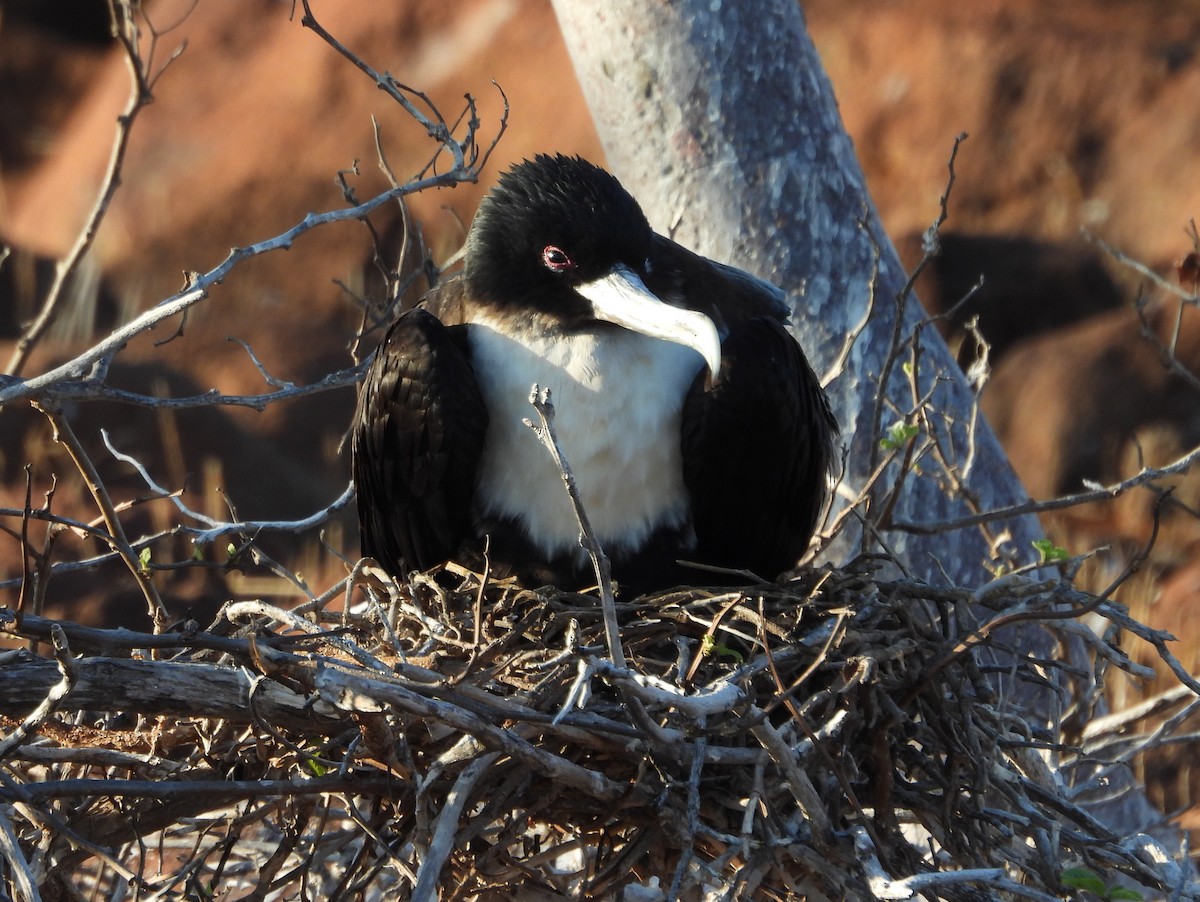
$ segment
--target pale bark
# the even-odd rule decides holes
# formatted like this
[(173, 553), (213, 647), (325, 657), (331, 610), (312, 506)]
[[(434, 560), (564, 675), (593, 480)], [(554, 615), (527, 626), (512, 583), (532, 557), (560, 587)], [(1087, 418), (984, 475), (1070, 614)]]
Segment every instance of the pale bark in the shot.
[[(61, 706), (64, 711), (92, 710), (183, 717), (224, 719), (237, 723), (252, 723), (257, 719), (282, 728), (302, 730), (317, 727), (344, 729), (350, 722), (341, 723), (334, 717), (313, 712), (305, 697), (270, 679), (255, 687), (253, 675), (243, 669), (206, 664), (140, 660), (111, 657), (86, 657), (76, 660), (77, 672), (68, 696)], [(41, 657), (18, 662), (9, 662), (0, 668), (0, 713), (10, 716), (22, 716), (43, 699), (60, 677), (54, 662)]]

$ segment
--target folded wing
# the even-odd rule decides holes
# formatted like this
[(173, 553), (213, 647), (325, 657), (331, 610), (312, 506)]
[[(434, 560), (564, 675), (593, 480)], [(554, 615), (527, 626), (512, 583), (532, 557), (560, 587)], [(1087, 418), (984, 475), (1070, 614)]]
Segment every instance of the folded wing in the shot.
[(398, 574), (427, 569), (452, 558), (472, 533), (471, 520), (477, 468), (489, 418), (466, 351), (463, 326), (447, 326), (427, 310), (418, 308), (405, 313), (393, 324), (379, 349), (361, 389), (353, 430), (353, 468), (357, 491), (363, 555), (375, 558), (389, 572)]

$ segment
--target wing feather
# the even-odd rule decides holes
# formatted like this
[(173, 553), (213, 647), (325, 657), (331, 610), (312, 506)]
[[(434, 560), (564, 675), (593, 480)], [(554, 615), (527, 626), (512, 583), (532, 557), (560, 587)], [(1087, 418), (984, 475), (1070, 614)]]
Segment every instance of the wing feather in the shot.
[(684, 477), (692, 502), (693, 521), (698, 543), (699, 561), (752, 571), (769, 578), (795, 565), (808, 546), (825, 502), (837, 426), (818, 380), (797, 343), (783, 324), (773, 317), (758, 317), (739, 324), (724, 342), (721, 379), (708, 389), (702, 376), (696, 380), (685, 403), (682, 430)]
[(362, 552), (396, 575), (429, 568), (452, 558), (472, 533), (472, 506), (478, 464), (489, 418), (470, 363), (463, 326), (447, 326), (426, 309), (416, 308), (402, 315), (387, 331), (361, 389), (353, 430), (353, 468), (357, 491)]

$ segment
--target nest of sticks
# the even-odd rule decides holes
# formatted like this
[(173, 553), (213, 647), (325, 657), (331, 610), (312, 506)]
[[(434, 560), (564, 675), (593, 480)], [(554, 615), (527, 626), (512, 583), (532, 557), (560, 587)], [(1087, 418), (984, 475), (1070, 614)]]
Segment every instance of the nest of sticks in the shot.
[[(878, 561), (864, 557), (847, 567), (804, 570), (792, 583), (663, 593), (616, 605), (622, 647), (614, 657), (596, 596), (528, 590), (459, 569), (416, 576), (402, 586), (359, 568), (346, 611), (330, 611), (327, 599), (288, 611), (257, 602), (231, 603), (207, 631), (192, 624), (158, 636), (8, 616), (0, 625), (12, 635), (54, 640), (58, 661), (11, 652), (0, 669), (4, 712), (23, 705), (25, 722), (8, 719), (2, 752), (0, 826), (14, 841), (29, 880), (81, 890), (131, 884), (142, 898), (192, 898), (204, 887), (253, 889), (262, 898), (598, 899), (1055, 898), (1082, 878), (1108, 888), (1129, 880), (1159, 892), (1192, 895), (1181, 869), (1104, 827), (1067, 785), (1096, 777), (1097, 762), (1062, 743), (1070, 722), (1086, 723), (1098, 668), (1137, 666), (1069, 615), (1082, 604), (1120, 619), (1120, 607), (1081, 597), (1065, 583), (1006, 578), (973, 593), (883, 577)], [(1069, 693), (1077, 702), (1060, 723), (1031, 721), (1020, 700), (1031, 692)], [(1036, 654), (1009, 647), (1022, 611), (1061, 641)], [(1089, 641), (1084, 668), (1043, 652)]]

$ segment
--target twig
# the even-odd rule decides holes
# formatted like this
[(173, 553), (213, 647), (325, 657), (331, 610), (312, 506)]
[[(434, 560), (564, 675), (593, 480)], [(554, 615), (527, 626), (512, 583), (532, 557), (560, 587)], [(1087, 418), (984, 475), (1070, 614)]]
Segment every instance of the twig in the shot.
[(1099, 247), (1107, 254), (1122, 265), (1136, 272), (1153, 283), (1156, 287), (1176, 296), (1186, 302), (1195, 304), (1198, 298), (1194, 293), (1172, 283), (1142, 263), (1115, 248), (1094, 234), (1084, 230), (1083, 234), (1086, 239)]
[(8, 804), (0, 805), (0, 856), (7, 864), (7, 870), (17, 891), (19, 897), (28, 902), (41, 902), (42, 898), (37, 887), (38, 882), (21, 848), (21, 844), (12, 824), (13, 805)]
[(237, 344), (244, 350), (265, 383), (278, 392), (293, 390), (297, 387), (289, 381), (277, 379), (268, 373), (265, 366), (258, 357), (248, 342), (242, 339), (230, 336), (227, 340)]
[(525, 423), (537, 436), (550, 453), (561, 475), (581, 531), (579, 541), (591, 560), (598, 584), (606, 639), (611, 660), (616, 667), (624, 671), (627, 667), (622, 647), (616, 614), (610, 562), (595, 534), (579, 495), (574, 476), (561, 450), (554, 428), (554, 412), (550, 389), (541, 389), (535, 384), (530, 393), (530, 403), (538, 414), (541, 425), (536, 427), (528, 418)]
[(147, 571), (142, 565), (125, 534), (120, 518), (94, 464), (67, 419), (60, 410), (47, 403), (35, 402), (34, 407), (44, 414), (52, 426), (55, 441), (61, 443), (79, 471), (103, 518), (111, 546), (129, 570), (147, 604), (148, 614), (158, 629), (164, 628), (169, 620), (169, 613)]
[(61, 627), (54, 623), (51, 628), (51, 633), (54, 655), (61, 678), (49, 691), (39, 705), (25, 717), (21, 724), (6, 736), (0, 737), (0, 761), (9, 757), (16, 748), (27, 740), (57, 708), (73, 687), (77, 678), (76, 670), (69, 644)]
[[(462, 170), (467, 166), (464, 147), (456, 142), (441, 115), (424, 94), (401, 85), (389, 75), (381, 75), (339, 41), (322, 26), (313, 14), (308, 0), (302, 0), (304, 14), (301, 20), (301, 25), (312, 30), (323, 40), (374, 81), (377, 87), (385, 92), (404, 109), (406, 113), (424, 127), (428, 135), (446, 149), (450, 150), (454, 157), (453, 168)], [(421, 99), (433, 113), (433, 119), (426, 115), (406, 95), (406, 91)]]
[(1128, 708), (1099, 717), (1093, 717), (1084, 725), (1083, 738), (1089, 745), (1089, 750), (1095, 749), (1103, 737), (1119, 736), (1126, 733), (1136, 724), (1146, 719), (1157, 716), (1165, 711), (1175, 707), (1183, 701), (1197, 697), (1192, 689), (1180, 684)]
[(354, 497), (354, 485), (350, 482), (338, 498), (325, 507), (304, 518), (293, 520), (270, 520), (222, 522), (189, 508), (181, 499), (178, 492), (170, 491), (156, 482), (141, 462), (132, 456), (121, 452), (113, 446), (106, 430), (102, 430), (101, 435), (106, 447), (117, 459), (134, 467), (149, 489), (162, 498), (169, 499), (179, 512), (189, 518), (206, 525), (204, 529), (181, 524), (177, 527), (178, 531), (191, 535), (197, 545), (209, 544), (228, 535), (255, 535), (261, 532), (303, 532), (325, 523), (336, 513), (348, 505)]
[(956, 136), (947, 165), (948, 171), (946, 186), (940, 199), (938, 216), (925, 233), (923, 257), (896, 298), (893, 325), (893, 332), (887, 356), (882, 364), (878, 381), (879, 388), (871, 420), (872, 425), (870, 453), (870, 466), (873, 470), (878, 461), (879, 440), (882, 436), (882, 426), (883, 410), (892, 371), (904, 345), (903, 335), (906, 306), (916, 281), (939, 251), (938, 240), (938, 231), (948, 217), (948, 202), (956, 179), (955, 164), (961, 144), (968, 138), (967, 133), (963, 132)]
[(179, 773), (187, 769), (187, 764), (157, 755), (136, 753), (104, 748), (83, 748), (61, 747), (44, 744), (31, 744), (18, 747), (12, 755), (24, 761), (46, 765), (76, 764), (94, 767), (119, 769), (164, 777)]
[(1177, 352), (1179, 335), (1182, 330), (1185, 302), (1179, 303), (1175, 315), (1170, 344), (1165, 344), (1146, 316), (1146, 303), (1140, 298), (1135, 307), (1141, 328), (1142, 337), (1152, 344), (1159, 353), (1160, 360), (1164, 367), (1186, 382), (1194, 389), (1200, 390), (1200, 377), (1178, 359)]
[(472, 735), (487, 747), (501, 751), (545, 775), (581, 791), (602, 802), (612, 803), (630, 793), (641, 794), (639, 787), (622, 785), (604, 776), (537, 747), (511, 732), (457, 706), (425, 698), (397, 683), (379, 678), (374, 679), (326, 668), (316, 674), (316, 686), (322, 697), (340, 709), (375, 711), (384, 703), (416, 715), (434, 718), (462, 732)]
[(868, 293), (867, 303), (862, 317), (849, 331), (844, 339), (840, 350), (833, 362), (820, 378), (820, 384), (826, 388), (844, 372), (846, 364), (855, 345), (874, 317), (876, 304), (880, 257), (881, 255), (879, 245), (864, 219), (860, 218), (858, 222), (859, 229), (864, 232), (872, 246), (872, 260), (870, 273), (867, 281)]
[(288, 382), (287, 387), (255, 395), (226, 395), (214, 389), (195, 395), (171, 398), (143, 394), (111, 386), (94, 373), (79, 379), (69, 378), (46, 387), (39, 393), (42, 398), (60, 403), (68, 401), (105, 401), (161, 409), (189, 409), (218, 406), (246, 407), (261, 412), (276, 402), (301, 398), (353, 385), (359, 381), (369, 365), (369, 361), (330, 373), (315, 382), (305, 385), (295, 385)]
[(1027, 514), (1039, 514), (1093, 502), (1113, 499), (1136, 487), (1173, 475), (1183, 473), (1200, 459), (1200, 445), (1166, 466), (1155, 468), (1144, 468), (1134, 476), (1107, 486), (1099, 486), (1091, 482), (1094, 488), (1058, 498), (1039, 501), (1032, 500), (961, 517), (933, 522), (893, 521), (888, 525), (889, 529), (923, 535), (939, 534), (998, 521), (1007, 520)]
[(256, 600), (238, 602), (229, 602), (222, 610), (222, 616), (230, 622), (234, 622), (241, 618), (269, 618), (290, 629), (311, 634), (321, 633), (327, 641), (365, 667), (385, 674), (389, 668), (374, 655), (352, 642), (340, 636), (327, 634), (316, 624), (290, 611)]
[(138, 876), (122, 864), (103, 846), (81, 835), (54, 812), (35, 807), (39, 799), (32, 791), (32, 786), (15, 782), (4, 769), (0, 768), (0, 801), (0, 806), (9, 801), (19, 804), (22, 814), (42, 828), (54, 830), (74, 846), (96, 857), (115, 873), (131, 883), (138, 883)]
[[(393, 785), (391, 777), (352, 775), (348, 777), (301, 777), (273, 780), (138, 780), (74, 779), (43, 782), (22, 787), (30, 800), (38, 802), (60, 799), (101, 796), (108, 797), (129, 797), (167, 801), (207, 796), (207, 805), (222, 800), (335, 793), (370, 794), (386, 794)], [(4, 789), (0, 788), (0, 798), (5, 795)]]
[(827, 844), (831, 836), (831, 826), (825, 806), (807, 774), (799, 766), (788, 745), (775, 727), (771, 725), (761, 710), (752, 706), (747, 713), (754, 724), (749, 730), (760, 743), (778, 769), (794, 800), (808, 824), (818, 849)]
[(745, 699), (745, 692), (731, 679), (721, 680), (714, 685), (692, 693), (686, 693), (666, 681), (648, 675), (617, 667), (609, 662), (597, 660), (594, 664), (594, 671), (603, 676), (610, 682), (627, 690), (630, 694), (646, 703), (665, 706), (699, 720), (709, 716), (730, 712), (733, 708)]
[(232, 270), (245, 260), (272, 251), (289, 249), (297, 237), (319, 226), (359, 219), (381, 206), (404, 196), (437, 187), (445, 187), (465, 181), (474, 181), (477, 176), (474, 172), (451, 171), (411, 182), (399, 188), (388, 190), (356, 206), (320, 213), (310, 213), (300, 222), (280, 235), (245, 247), (234, 248), (221, 263), (207, 272), (196, 276), (187, 288), (146, 311), (72, 359), (36, 377), (0, 380), (0, 406), (17, 401), (40, 397), (49, 387), (64, 381), (79, 378), (93, 365), (111, 356), (138, 336), (188, 309), (206, 298), (209, 288), (225, 279)]
[[(424, 128), (429, 136), (439, 143), (439, 147), (432, 159), (422, 172), (431, 170), (442, 151), (449, 151), (453, 159), (452, 171), (468, 171), (477, 174), (486, 163), (506, 130), (509, 108), (507, 96), (500, 90), (504, 103), (504, 110), (496, 134), (486, 150), (481, 154), (476, 138), (480, 123), (475, 113), (475, 101), (470, 95), (466, 95), (466, 107), (471, 113), (463, 140), (459, 141), (454, 138), (453, 131), (431, 100), (422, 92), (402, 84), (389, 74), (381, 74), (347, 48), (323, 27), (313, 14), (308, 0), (302, 0), (304, 15), (301, 20), (302, 26), (311, 29), (323, 40), (370, 78)], [(424, 103), (432, 115), (426, 115), (406, 95), (412, 95)]]
[(70, 283), (89, 249), (120, 184), (120, 176), (134, 122), (138, 114), (152, 99), (147, 73), (149, 63), (142, 60), (138, 46), (138, 31), (134, 16), (140, 5), (123, 0), (109, 0), (109, 9), (115, 35), (123, 51), (131, 82), (131, 93), (126, 106), (117, 119), (117, 132), (99, 194), (84, 226), (66, 257), (56, 265), (52, 283), (35, 320), (19, 339), (6, 368), (7, 373), (18, 377), (33, 350), (56, 320), (66, 297), (65, 287)]
[(470, 762), (462, 771), (451, 789), (437, 818), (432, 838), (418, 872), (411, 898), (416, 902), (434, 901), (438, 899), (437, 884), (445, 862), (453, 848), (460, 815), (471, 797), (471, 793), (476, 783), (500, 756), (496, 751), (482, 755)]
[(694, 843), (700, 820), (700, 782), (705, 758), (704, 753), (706, 739), (702, 734), (696, 741), (688, 782), (686, 818), (684, 826), (684, 834), (681, 845), (682, 849), (672, 882), (667, 895), (667, 902), (676, 902), (679, 896), (680, 890), (694, 855)]
[[(18, 618), (0, 608), (0, 634), (45, 640), (51, 638), (56, 630), (61, 631), (68, 642), (90, 652), (105, 655), (120, 656), (122, 652), (140, 649), (173, 649), (208, 650), (239, 656), (248, 656), (250, 649), (249, 640), (185, 627), (177, 631), (152, 633), (120, 627), (94, 627), (27, 614)], [(321, 632), (304, 636), (258, 636), (254, 641), (282, 649), (317, 644), (325, 640), (329, 633)]]
[(27, 602), (29, 592), (32, 585), (30, 562), (29, 524), (31, 520), (32, 508), (32, 465), (26, 464), (23, 469), (25, 476), (25, 485), (24, 506), (20, 514), (21, 518), (20, 544), (21, 566), (20, 588), (16, 610), (22, 613), (33, 609)]

